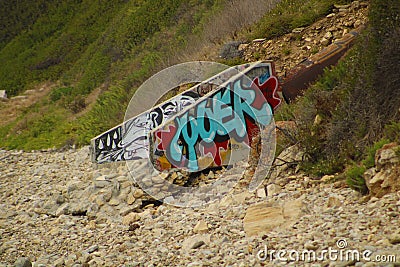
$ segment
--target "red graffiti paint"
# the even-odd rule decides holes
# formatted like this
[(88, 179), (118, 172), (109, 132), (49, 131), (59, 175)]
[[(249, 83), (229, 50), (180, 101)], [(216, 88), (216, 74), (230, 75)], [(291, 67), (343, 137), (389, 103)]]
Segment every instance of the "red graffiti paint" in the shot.
[(172, 140), (175, 135), (176, 131), (176, 127), (173, 125), (169, 125), (168, 128), (168, 130), (164, 130), (160, 129), (161, 130), (156, 131), (156, 137), (162, 141), (158, 143), (157, 149), (163, 151), (170, 145), (170, 144)]
[(222, 149), (226, 151), (228, 150), (229, 140), (225, 140), (227, 141), (213, 143), (216, 144), (209, 147), (204, 147), (204, 155), (206, 155), (209, 153), (211, 154), (214, 160), (214, 162), (217, 166), (221, 166), (222, 164), (222, 158), (220, 153)]
[(278, 95), (277, 93), (278, 87), (278, 81), (276, 77), (272, 76), (271, 76), (262, 84), (260, 84), (259, 77), (255, 78), (252, 84), (251, 88), (257, 87), (256, 89), (252, 89), (255, 91), (256, 95), (254, 102), (251, 105), (257, 109), (261, 109), (263, 104), (265, 103), (264, 100), (265, 98), (267, 101), (273, 110), (274, 110), (278, 107), (281, 102), (281, 100)]
[[(271, 76), (262, 84), (260, 84), (259, 77), (255, 78), (250, 88), (255, 91), (256, 95), (255, 99), (251, 105), (257, 109), (261, 109), (263, 104), (265, 104), (265, 98), (273, 110), (274, 110), (280, 105), (281, 101), (277, 93), (278, 87), (279, 82), (275, 76)], [(245, 118), (246, 122), (248, 137), (248, 143), (244, 142), (247, 144), (251, 144), (254, 137), (258, 135), (260, 131), (258, 126), (254, 122), (248, 118)]]

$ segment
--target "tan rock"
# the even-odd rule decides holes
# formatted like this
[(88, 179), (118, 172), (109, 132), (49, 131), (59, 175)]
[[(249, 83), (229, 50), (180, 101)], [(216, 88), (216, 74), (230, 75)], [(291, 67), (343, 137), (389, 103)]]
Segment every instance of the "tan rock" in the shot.
[(233, 197), (233, 202), (237, 204), (243, 204), (245, 203), (247, 199), (251, 198), (253, 195), (247, 190), (244, 191), (244, 192), (237, 194), (236, 193)]
[(204, 245), (206, 245), (210, 244), (211, 236), (208, 234), (197, 234), (197, 235), (186, 238), (182, 243), (182, 247), (183, 251), (187, 252), (191, 252), (190, 251), (198, 248)]
[(109, 201), (109, 205), (114, 206), (118, 206), (120, 204), (120, 200), (116, 198), (113, 198)]
[(208, 226), (206, 222), (202, 220), (200, 220), (196, 225), (193, 230), (194, 233), (204, 233), (208, 231), (209, 230)]
[(284, 202), (283, 204), (279, 204), (275, 202), (270, 203), (266, 202), (262, 202), (251, 206), (247, 209), (246, 214), (243, 221), (243, 226), (247, 236), (252, 236), (261, 235), (267, 233), (272, 230), (276, 228), (288, 228), (300, 217), (303, 212), (303, 208), (304, 204), (301, 198), (300, 199)]
[(136, 189), (133, 194), (133, 195), (137, 200), (137, 198), (141, 198), (144, 194), (144, 192), (140, 189)]
[(285, 222), (283, 215), (282, 208), (279, 206), (266, 206), (266, 202), (263, 202), (252, 206), (248, 208), (243, 222), (243, 226), (245, 231), (248, 236), (260, 235), (273, 229), (281, 225)]
[(400, 146), (397, 145), (397, 143), (391, 143), (385, 145), (380, 149), (376, 152), (375, 159), (376, 167), (378, 171), (385, 165), (390, 164), (394, 164), (399, 163), (399, 157), (396, 153), (397, 150), (400, 150)]
[(335, 177), (334, 175), (324, 175), (321, 179), (322, 182), (328, 182), (332, 181)]
[(395, 245), (396, 244), (400, 244), (400, 233), (398, 234), (392, 234), (391, 237), (390, 235), (388, 239), (390, 243), (391, 244)]
[(279, 194), (281, 191), (282, 193), (282, 188), (278, 185), (275, 184), (271, 184), (267, 186), (267, 195), (269, 196), (273, 196)]
[(340, 207), (342, 204), (341, 200), (338, 198), (334, 196), (331, 196), (328, 198), (327, 205), (328, 208), (333, 207)]
[(129, 193), (126, 199), (126, 201), (128, 205), (132, 205), (135, 201), (136, 199), (131, 192), (130, 195)]
[(267, 194), (266, 196), (266, 192), (264, 188), (260, 188), (258, 189), (257, 190), (257, 197), (262, 198), (266, 198)]
[(398, 154), (400, 147), (396, 143), (392, 143), (384, 146), (382, 149), (378, 150), (375, 156), (375, 162), (376, 168), (372, 168), (368, 170), (364, 173), (364, 177), (368, 188), (370, 192), (371, 196), (381, 197), (387, 194), (400, 191), (400, 158)]
[(127, 215), (123, 217), (122, 222), (125, 225), (129, 225), (140, 220), (142, 218), (136, 213), (132, 212)]

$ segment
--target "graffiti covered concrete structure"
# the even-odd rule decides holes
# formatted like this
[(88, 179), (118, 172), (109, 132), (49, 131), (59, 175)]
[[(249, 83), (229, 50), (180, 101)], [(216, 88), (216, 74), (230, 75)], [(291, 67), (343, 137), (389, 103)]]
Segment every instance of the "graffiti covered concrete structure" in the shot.
[(186, 107), (192, 105), (196, 100), (218, 87), (214, 85), (219, 85), (226, 81), (238, 72), (242, 72), (250, 77), (256, 77), (265, 73), (265, 62), (256, 62), (251, 64), (245, 64), (226, 69), (220, 73), (161, 104), (126, 121), (119, 125), (92, 139), (91, 144), (92, 161), (98, 163), (132, 160), (146, 158), (148, 157), (149, 149), (148, 132), (165, 122), (175, 114), (182, 110)]
[(275, 76), (272, 63), (264, 63), (264, 73), (251, 79), (243, 74), (236, 75), (223, 85), (216, 91), (210, 93), (200, 99), (193, 105), (180, 112), (166, 123), (150, 132), (150, 144), (152, 163), (160, 170), (167, 169), (173, 167), (185, 168), (191, 171), (197, 171), (209, 167), (227, 165), (231, 162), (241, 160), (248, 154), (240, 152), (248, 150), (259, 129), (269, 125), (273, 116), (273, 110), (281, 103), (277, 93), (279, 83)]

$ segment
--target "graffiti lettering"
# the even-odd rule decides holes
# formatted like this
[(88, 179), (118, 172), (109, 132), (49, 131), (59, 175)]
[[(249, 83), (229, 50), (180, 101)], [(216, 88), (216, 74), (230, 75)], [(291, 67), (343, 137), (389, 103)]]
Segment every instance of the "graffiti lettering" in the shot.
[(276, 92), (278, 84), (276, 77), (272, 76), (261, 84), (258, 77), (248, 86), (244, 83), (243, 75), (241, 77), (222, 88), (208, 97), (198, 102), (190, 109), (177, 116), (165, 127), (155, 130), (153, 135), (156, 140), (156, 149), (164, 152), (172, 165), (182, 167), (186, 167), (191, 170), (199, 170), (198, 158), (206, 155), (211, 154), (216, 165), (221, 165), (222, 161), (220, 152), (228, 149), (228, 145), (232, 140), (239, 143), (243, 142), (249, 145), (253, 136), (254, 128), (259, 126), (262, 127), (268, 125), (271, 121), (273, 114), (273, 108), (280, 104), (280, 99), (276, 96)]
[(174, 115), (193, 103), (198, 99), (211, 91), (214, 91), (217, 87), (216, 85), (221, 84), (240, 71), (253, 78), (257, 76), (261, 73), (269, 76), (272, 71), (271, 63), (257, 62), (256, 63), (239, 65), (228, 69), (199, 84), (163, 103), (135, 117), (130, 119), (119, 125), (94, 138), (91, 142), (92, 160), (98, 163), (132, 160), (138, 159), (147, 158), (149, 150), (148, 132), (165, 122)]

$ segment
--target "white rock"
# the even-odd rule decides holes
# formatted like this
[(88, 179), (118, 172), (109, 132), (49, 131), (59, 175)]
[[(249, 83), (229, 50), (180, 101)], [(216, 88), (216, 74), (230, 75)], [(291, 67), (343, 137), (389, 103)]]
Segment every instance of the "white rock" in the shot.
[(267, 195), (266, 192), (264, 188), (261, 188), (257, 189), (257, 197), (262, 198), (266, 198)]
[(267, 195), (271, 197), (272, 196), (276, 195), (282, 192), (282, 188), (278, 185), (274, 184), (269, 184), (267, 187)]
[(0, 99), (7, 99), (7, 95), (5, 90), (0, 90)]

